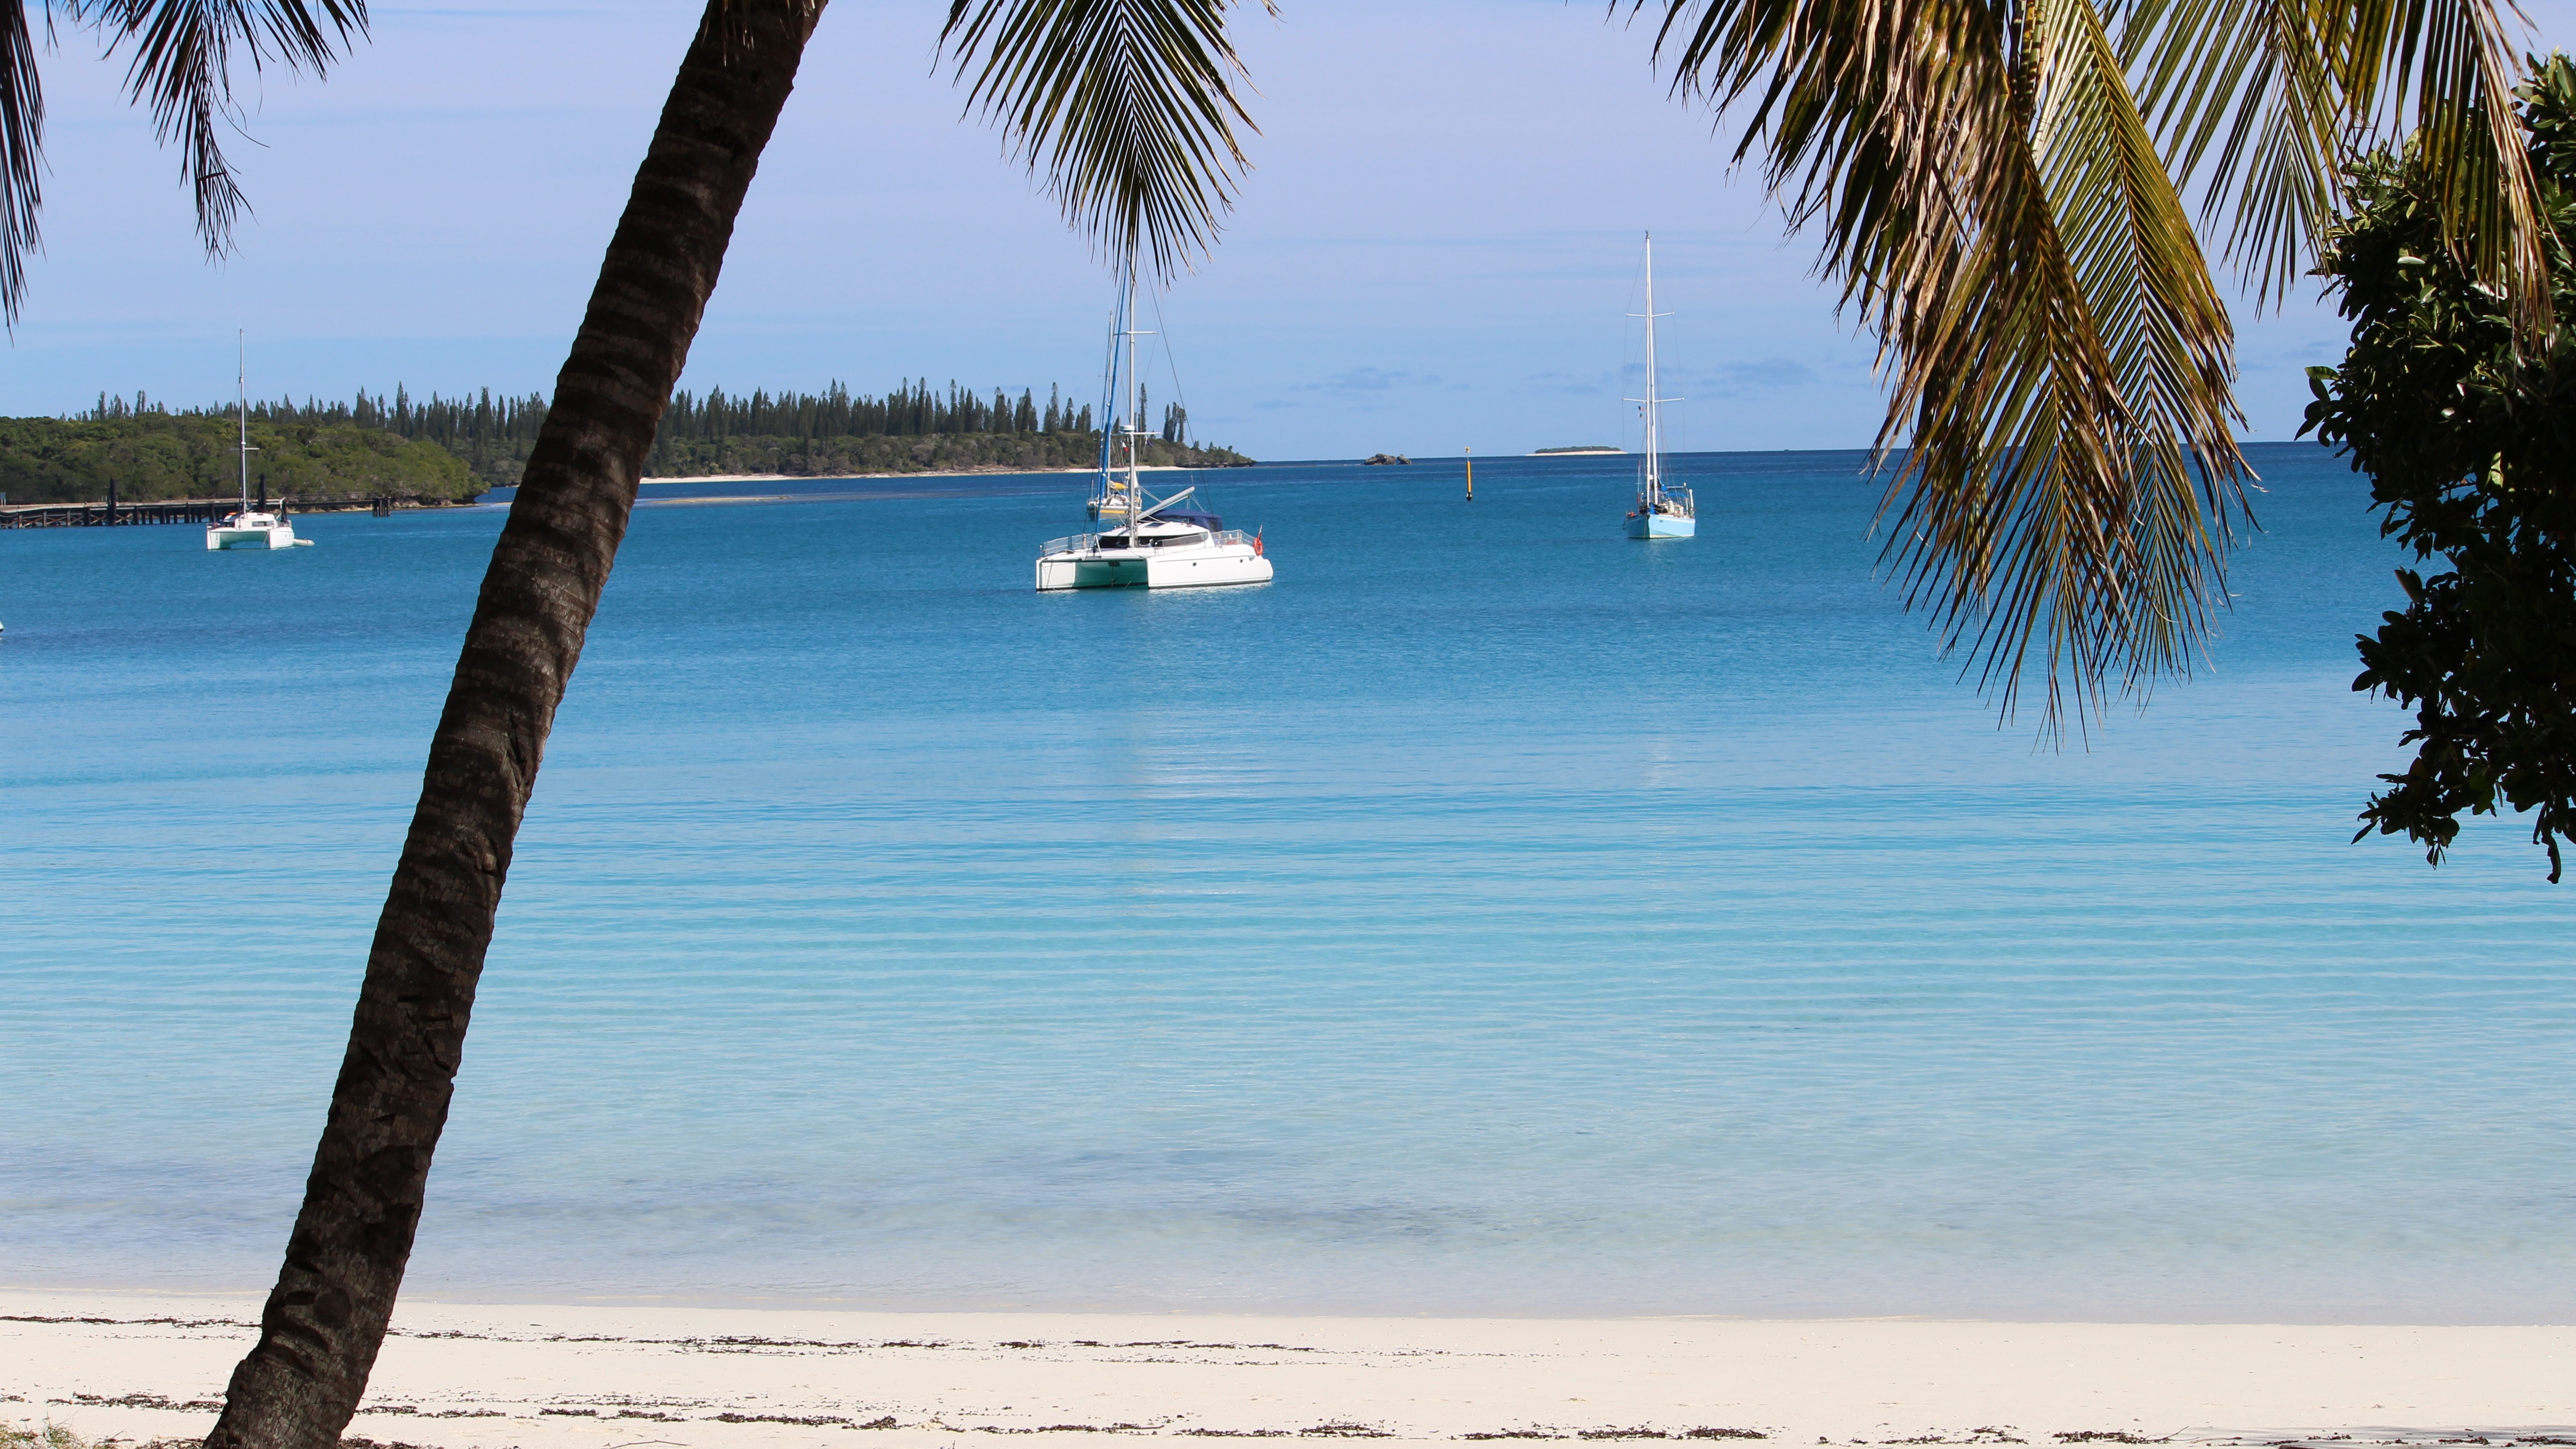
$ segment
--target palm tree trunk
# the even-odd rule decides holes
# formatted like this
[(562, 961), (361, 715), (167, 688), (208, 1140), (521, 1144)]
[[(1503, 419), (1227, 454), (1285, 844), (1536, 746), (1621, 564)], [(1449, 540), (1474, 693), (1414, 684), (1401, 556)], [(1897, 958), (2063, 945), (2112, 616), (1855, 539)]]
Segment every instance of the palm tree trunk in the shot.
[(207, 1449), (332, 1449), (364, 1392), (409, 1256), (512, 851), (550, 728), (631, 515), (641, 469), (721, 268), (733, 225), (825, 0), (708, 0), (705, 18), (676, 78), (490, 564), (429, 756), (420, 801), (377, 929), (331, 1109), (258, 1343), (238, 1367)]

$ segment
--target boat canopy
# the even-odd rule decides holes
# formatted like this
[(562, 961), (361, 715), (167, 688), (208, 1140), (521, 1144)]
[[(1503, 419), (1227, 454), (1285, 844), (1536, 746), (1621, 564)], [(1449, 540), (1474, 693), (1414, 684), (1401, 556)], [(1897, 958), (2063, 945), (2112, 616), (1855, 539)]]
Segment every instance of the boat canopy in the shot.
[(1221, 519), (1215, 513), (1200, 510), (1164, 509), (1151, 514), (1152, 520), (1196, 525), (1212, 532), (1222, 531)]

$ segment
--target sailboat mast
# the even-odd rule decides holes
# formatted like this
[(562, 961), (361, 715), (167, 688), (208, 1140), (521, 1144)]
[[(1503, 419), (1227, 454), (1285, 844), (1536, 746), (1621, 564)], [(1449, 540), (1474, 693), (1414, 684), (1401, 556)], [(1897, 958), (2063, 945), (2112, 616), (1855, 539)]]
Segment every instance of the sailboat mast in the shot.
[(1645, 360), (1646, 364), (1645, 471), (1645, 506), (1649, 513), (1661, 499), (1660, 482), (1659, 392), (1658, 388), (1651, 232), (1645, 237)]
[(247, 458), (250, 448), (247, 442), (246, 403), (246, 329), (237, 330), (237, 413), (240, 484), (240, 511), (247, 513), (250, 506)]

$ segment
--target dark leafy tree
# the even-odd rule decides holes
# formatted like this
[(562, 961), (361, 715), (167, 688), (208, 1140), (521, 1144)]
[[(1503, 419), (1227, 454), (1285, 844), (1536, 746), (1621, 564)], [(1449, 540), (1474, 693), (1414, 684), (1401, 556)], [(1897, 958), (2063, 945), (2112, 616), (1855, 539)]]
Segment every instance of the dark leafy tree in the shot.
[[(638, 173), (488, 569), (426, 765), (422, 791), (371, 947), (348, 1044), (308, 1183), (256, 1344), (236, 1370), (207, 1449), (332, 1449), (359, 1401), (380, 1346), (411, 1249), (512, 851), (551, 727), (630, 518), (643, 465), (721, 268), (737, 215), (824, 7), (823, 0), (709, 0)], [(955, 0), (947, 21), (961, 79), (1116, 264), (1141, 255), (1166, 268), (1210, 240), (1241, 160), (1234, 127), (1246, 120), (1233, 85), (1240, 68), (1222, 30), (1226, 0)]]
[[(2558, 328), (2540, 346), (2518, 346), (2511, 303), (2446, 248), (2440, 182), (2419, 145), (2370, 158), (2352, 178), (2353, 212), (2336, 230), (2321, 263), (2355, 328), (2352, 346), (2339, 368), (2314, 369), (2306, 429), (2348, 451), (2356, 468), (2370, 475), (2383, 530), (2440, 569), (2397, 571), (2406, 602), (2357, 645), (2365, 667), (2353, 685), (2415, 707), (2415, 725), (2402, 736), (2417, 755), (2363, 810), (2359, 835), (2406, 833), (2438, 864), (2467, 815), (2529, 811), (2554, 883), (2562, 877), (2561, 841), (2576, 834), (2576, 345)], [(2545, 242), (2558, 316), (2576, 315), (2576, 276), (2566, 239), (2576, 236), (2576, 64), (2553, 54), (2516, 94), (2543, 213), (2555, 228)]]

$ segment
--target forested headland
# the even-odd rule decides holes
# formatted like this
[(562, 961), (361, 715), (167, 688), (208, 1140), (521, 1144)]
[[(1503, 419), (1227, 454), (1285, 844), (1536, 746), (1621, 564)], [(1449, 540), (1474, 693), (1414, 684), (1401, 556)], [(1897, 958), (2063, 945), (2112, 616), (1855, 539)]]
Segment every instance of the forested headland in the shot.
[[(1056, 387), (1043, 402), (1024, 389), (1016, 400), (998, 388), (988, 396), (953, 384), (943, 391), (909, 379), (882, 397), (853, 394), (839, 382), (823, 393), (675, 394), (647, 462), (648, 477), (685, 477), (748, 472), (820, 477), (925, 471), (1020, 471), (1088, 467), (1098, 462), (1101, 441), (1090, 406), (1067, 403)], [(1234, 450), (1190, 441), (1186, 408), (1168, 404), (1160, 410), (1159, 434), (1145, 445), (1143, 462), (1197, 468), (1250, 463)]]
[[(1019, 471), (1087, 467), (1098, 461), (1101, 440), (1090, 407), (1072, 405), (1053, 387), (1047, 400), (906, 380), (883, 396), (858, 395), (837, 382), (821, 393), (677, 393), (646, 462), (648, 478), (753, 473), (818, 476), (935, 471)], [(349, 401), (262, 400), (249, 405), (254, 487), (263, 479), (271, 496), (309, 499), (387, 496), (417, 502), (458, 501), (517, 482), (547, 411), (543, 395), (415, 398), (399, 387), (391, 397), (361, 392)], [(102, 396), (95, 407), (71, 418), (0, 419), (0, 489), (13, 502), (97, 501), (112, 477), (127, 500), (217, 495), (236, 487), (232, 407), (169, 410), (139, 394), (132, 399)], [(1173, 403), (1153, 411), (1161, 426), (1143, 454), (1146, 463), (1205, 468), (1250, 463), (1239, 453), (1189, 440), (1187, 410)]]
[[(106, 499), (112, 481), (122, 501), (132, 502), (231, 495), (240, 485), (236, 424), (228, 417), (146, 410), (120, 416), (60, 418), (0, 418), (0, 490), (11, 503), (91, 502)], [(253, 417), (250, 428), (252, 487), (271, 496), (313, 501), (388, 498), (427, 503), (464, 501), (485, 489), (447, 449), (403, 438), (380, 428), (350, 423), (280, 424)]]

